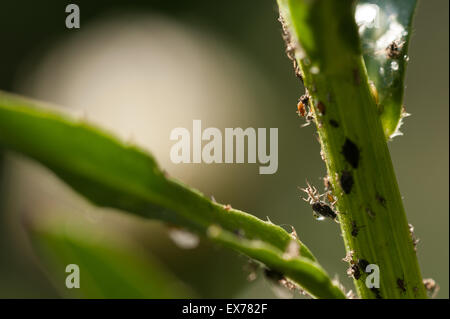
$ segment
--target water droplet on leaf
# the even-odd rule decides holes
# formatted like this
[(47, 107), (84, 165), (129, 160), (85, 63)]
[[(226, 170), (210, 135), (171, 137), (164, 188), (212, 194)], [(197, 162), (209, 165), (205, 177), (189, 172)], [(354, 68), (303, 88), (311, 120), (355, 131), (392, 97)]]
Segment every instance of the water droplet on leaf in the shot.
[(397, 61), (392, 61), (391, 63), (391, 67), (393, 71), (397, 71), (399, 69), (399, 65)]

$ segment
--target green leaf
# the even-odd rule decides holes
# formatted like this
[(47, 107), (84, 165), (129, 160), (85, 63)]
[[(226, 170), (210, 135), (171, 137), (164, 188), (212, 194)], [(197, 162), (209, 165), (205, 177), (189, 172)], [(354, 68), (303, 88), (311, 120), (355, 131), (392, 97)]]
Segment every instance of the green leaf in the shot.
[(403, 118), (407, 115), (403, 109), (404, 82), (408, 60), (408, 49), (412, 23), (417, 0), (360, 0), (356, 8), (355, 17), (358, 24), (364, 59), (369, 78), (375, 86), (378, 94), (378, 103), (383, 129), (387, 139), (401, 134), (399, 130)]
[[(194, 296), (190, 291), (160, 264), (137, 244), (122, 237), (120, 232), (93, 225), (70, 223), (57, 216), (49, 217), (39, 213), (33, 220), (27, 220), (26, 226), (34, 248), (40, 258), (44, 262), (47, 275), (51, 278), (55, 286), (64, 296), (80, 298), (188, 298)], [(79, 267), (80, 287), (68, 289), (66, 285), (66, 279), (72, 271), (66, 273), (66, 266), (73, 263)]]
[[(148, 218), (153, 218), (184, 227), (204, 234), (209, 225), (216, 223), (230, 231), (243, 231), (248, 238), (257, 238), (270, 242), (279, 249), (284, 250), (291, 237), (284, 229), (269, 222), (265, 222), (247, 213), (213, 202), (197, 191), (193, 190), (166, 176), (160, 169), (151, 155), (134, 146), (123, 143), (96, 128), (81, 121), (73, 121), (55, 113), (28, 107), (38, 105), (39, 103), (0, 92), (0, 141), (5, 147), (31, 157), (45, 165), (76, 190), (97, 205), (121, 209)], [(300, 242), (302, 256), (315, 260), (310, 251)]]
[[(242, 234), (248, 240), (256, 240), (267, 243), (278, 255), (283, 254), (293, 240), (298, 244), (299, 253), (303, 261), (307, 260), (312, 264), (317, 265), (315, 258), (305, 245), (282, 228), (268, 221), (262, 221), (254, 216), (210, 200), (197, 191), (193, 190), (166, 176), (160, 169), (152, 157), (136, 147), (122, 143), (105, 133), (81, 121), (73, 121), (51, 112), (40, 110), (33, 108), (42, 104), (9, 94), (0, 92), (0, 144), (11, 150), (21, 153), (40, 162), (49, 168), (81, 194), (97, 205), (118, 208), (148, 218), (156, 219), (182, 227), (205, 236), (210, 225), (218, 225), (227, 232)], [(316, 275), (304, 270), (295, 276), (297, 282), (301, 285), (305, 284), (308, 290), (314, 291), (313, 286), (319, 291), (326, 291), (333, 287), (330, 278), (323, 273)], [(333, 288), (332, 292), (328, 291), (327, 296), (343, 297)], [(280, 262), (273, 264), (279, 272), (285, 271)]]

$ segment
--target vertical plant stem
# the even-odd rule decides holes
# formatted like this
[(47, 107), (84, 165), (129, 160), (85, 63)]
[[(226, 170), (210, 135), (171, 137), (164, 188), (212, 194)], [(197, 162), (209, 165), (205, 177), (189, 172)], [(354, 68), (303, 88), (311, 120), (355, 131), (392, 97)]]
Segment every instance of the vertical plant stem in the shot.
[(365, 283), (367, 275), (363, 269), (359, 269), (361, 276), (355, 275), (355, 284), (360, 298), (427, 298), (400, 194), (377, 107), (369, 89), (368, 78), (360, 50), (359, 39), (354, 19), (354, 9), (353, 2), (349, 0), (341, 1), (327, 0), (317, 1), (295, 0), (278, 0), (283, 26), (288, 33), (288, 49), (295, 48), (295, 57), (306, 88), (309, 93), (311, 110), (314, 117), (329, 177), (337, 203), (338, 215), (347, 254), (353, 254), (352, 261), (358, 268), (358, 262), (364, 260), (379, 267), (380, 273), (380, 289), (369, 289)]

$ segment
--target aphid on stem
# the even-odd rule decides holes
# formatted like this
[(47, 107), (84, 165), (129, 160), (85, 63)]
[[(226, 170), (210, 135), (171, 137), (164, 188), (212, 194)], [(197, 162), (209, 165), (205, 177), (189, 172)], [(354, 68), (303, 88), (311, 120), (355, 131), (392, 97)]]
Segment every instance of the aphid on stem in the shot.
[(377, 288), (374, 287), (369, 289), (375, 294), (377, 300), (378, 299), (382, 299), (381, 292), (380, 294), (380, 290), (381, 289)]
[(361, 276), (361, 274), (359, 265), (356, 263), (351, 263), (350, 267), (347, 270), (347, 275), (350, 277), (354, 277), (357, 281)]
[(329, 122), (331, 126), (335, 127), (333, 128), (337, 128), (339, 127), (339, 123), (335, 120), (331, 119)]
[(351, 172), (349, 171), (344, 170), (341, 174), (340, 179), (339, 177), (339, 182), (342, 189), (345, 193), (346, 194), (350, 194), (351, 191), (354, 183), (354, 180)]
[(347, 162), (355, 169), (357, 169), (359, 164), (360, 156), (360, 151), (357, 145), (348, 138), (347, 137), (343, 146), (342, 145), (342, 150), (341, 152), (344, 156)]
[(358, 234), (361, 227), (362, 228), (366, 226), (358, 226), (356, 222), (357, 221), (352, 221), (351, 224), (352, 227), (351, 234), (353, 237), (357, 237)]
[(386, 200), (383, 196), (378, 193), (376, 193), (376, 199), (385, 209), (386, 207)]
[(405, 42), (392, 41), (386, 48), (385, 50), (387, 58), (396, 59), (400, 57), (401, 57), (401, 51)]
[(304, 189), (305, 188), (300, 188), (303, 192), (307, 193), (308, 197), (306, 198), (301, 198), (310, 204), (313, 210), (314, 217), (318, 220), (322, 220), (327, 217), (336, 220), (337, 213), (330, 207), (334, 205), (336, 201), (330, 203), (330, 205), (320, 199), (321, 197), (326, 195), (327, 193), (320, 195), (317, 189), (309, 184), (308, 180), (307, 183), (308, 187)]
[(300, 117), (304, 117), (306, 119), (306, 123), (301, 126), (303, 127), (308, 126), (314, 119), (313, 112), (312, 114), (309, 102), (310, 104), (310, 96), (306, 93), (300, 97), (299, 101), (297, 105), (297, 113)]
[(402, 293), (406, 293), (406, 284), (404, 280), (405, 279), (402, 279), (398, 278), (396, 282), (397, 283), (397, 287), (401, 290)]
[(300, 97), (300, 98), (297, 105), (297, 114), (302, 117), (305, 117), (309, 111), (306, 109), (309, 109), (309, 96), (306, 94), (305, 94)]

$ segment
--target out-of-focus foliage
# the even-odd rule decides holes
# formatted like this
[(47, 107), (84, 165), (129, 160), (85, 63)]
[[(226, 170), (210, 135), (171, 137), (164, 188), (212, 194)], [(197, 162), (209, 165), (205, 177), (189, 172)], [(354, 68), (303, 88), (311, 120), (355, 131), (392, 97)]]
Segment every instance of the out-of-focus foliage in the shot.
[[(27, 155), (45, 165), (76, 190), (97, 205), (121, 209), (144, 217), (157, 219), (203, 234), (216, 224), (228, 231), (237, 242), (242, 241), (241, 234), (249, 239), (257, 239), (267, 244), (261, 248), (267, 254), (250, 256), (272, 266), (282, 274), (288, 269), (287, 275), (313, 296), (327, 298), (343, 298), (344, 295), (317, 263), (308, 248), (282, 228), (270, 222), (265, 222), (251, 215), (211, 201), (201, 194), (166, 177), (152, 157), (135, 147), (123, 144), (112, 137), (85, 123), (78, 123), (53, 113), (40, 111), (31, 107), (37, 105), (29, 100), (5, 93), (0, 93), (0, 143), (8, 149)], [(290, 247), (291, 242), (295, 242), (294, 255), (280, 260), (280, 256)], [(232, 247), (246, 254), (247, 244)], [(293, 263), (292, 258), (298, 262), (296, 267), (288, 266)]]
[[(28, 232), (36, 252), (45, 265), (45, 272), (49, 274), (55, 286), (64, 296), (79, 298), (183, 298), (194, 297), (193, 293), (182, 284), (145, 250), (136, 243), (126, 239), (120, 233), (99, 227), (95, 225), (90, 226), (64, 223), (58, 216), (43, 216), (38, 214), (34, 220), (30, 220), (26, 223)], [(71, 264), (78, 266), (79, 274), (79, 288), (68, 289), (66, 282), (67, 278), (71, 281), (72, 270), (66, 273), (66, 267)]]

